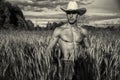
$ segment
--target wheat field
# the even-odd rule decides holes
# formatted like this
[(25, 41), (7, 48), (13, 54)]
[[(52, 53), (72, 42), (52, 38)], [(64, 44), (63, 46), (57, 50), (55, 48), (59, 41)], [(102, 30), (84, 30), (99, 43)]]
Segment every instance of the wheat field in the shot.
[[(56, 74), (59, 74), (57, 70), (58, 65), (56, 64), (51, 64), (53, 63), (49, 61), (50, 67), (46, 61), (45, 52), (52, 34), (52, 31), (7, 31), (1, 30), (0, 33), (0, 80), (57, 80), (58, 75)], [(79, 65), (77, 66), (75, 66), (75, 67), (78, 72), (78, 74), (76, 74), (76, 80), (120, 80), (120, 36), (120, 32), (116, 30), (113, 31), (109, 30), (105, 30), (101, 29), (99, 30), (95, 29), (97, 30), (89, 30), (89, 38), (91, 43), (91, 47), (90, 47), (88, 52), (84, 52), (86, 53), (79, 56), (78, 55), (78, 59), (75, 64)], [(60, 52), (58, 47), (56, 47), (52, 55), (57, 54)], [(57, 56), (56, 57), (59, 61), (59, 57)], [(49, 71), (50, 73), (47, 72)]]

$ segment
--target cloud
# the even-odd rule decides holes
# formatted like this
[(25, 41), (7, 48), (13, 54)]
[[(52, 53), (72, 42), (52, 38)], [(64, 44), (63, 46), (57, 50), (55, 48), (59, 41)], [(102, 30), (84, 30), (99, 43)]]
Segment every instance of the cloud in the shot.
[[(21, 8), (25, 11), (33, 11), (43, 13), (49, 13), (47, 14), (51, 13), (62, 12), (60, 8), (61, 7), (62, 7), (66, 8), (67, 6), (67, 4), (69, 0), (6, 0), (11, 2), (13, 2), (11, 1), (16, 2), (16, 5), (17, 3), (19, 7), (20, 5), (20, 9)], [(93, 13), (91, 12), (96, 13), (116, 13), (120, 12), (118, 8), (117, 9), (118, 5), (119, 7), (118, 2), (120, 2), (119, 0), (76, 0), (80, 2), (77, 3), (81, 6), (79, 7), (83, 7), (87, 8), (87, 13)]]
[(14, 2), (28, 2), (32, 0), (7, 0), (5, 1)]
[(116, 4), (118, 4), (118, 7), (120, 11), (120, 0), (116, 0)]
[(112, 13), (119, 13), (120, 12), (118, 7), (119, 5), (115, 2), (118, 0), (95, 0), (92, 4), (86, 5), (82, 7), (86, 7), (88, 11), (88, 13), (96, 12), (97, 13), (109, 13), (107, 14)]

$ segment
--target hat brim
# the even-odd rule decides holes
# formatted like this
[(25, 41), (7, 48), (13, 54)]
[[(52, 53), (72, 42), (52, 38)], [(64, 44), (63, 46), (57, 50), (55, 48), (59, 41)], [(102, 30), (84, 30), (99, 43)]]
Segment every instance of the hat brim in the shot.
[(74, 13), (78, 13), (80, 16), (85, 14), (87, 10), (85, 9), (87, 8), (82, 8), (74, 10), (69, 10), (62, 8), (61, 9), (61, 10), (67, 13), (73, 12)]

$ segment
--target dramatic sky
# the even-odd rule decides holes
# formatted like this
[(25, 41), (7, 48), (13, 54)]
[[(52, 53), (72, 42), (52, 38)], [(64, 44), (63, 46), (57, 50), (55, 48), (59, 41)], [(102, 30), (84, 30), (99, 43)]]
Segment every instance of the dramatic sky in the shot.
[[(71, 0), (5, 0), (11, 2), (13, 4), (17, 4), (22, 10), (26, 18), (27, 19), (31, 19), (35, 24), (44, 25), (49, 21), (51, 22), (56, 21), (61, 21), (65, 20), (65, 13), (61, 11), (60, 7), (66, 8), (67, 7), (67, 3)], [(119, 6), (120, 1), (118, 0), (75, 0), (73, 1), (78, 1), (78, 3), (79, 7), (83, 7), (87, 8), (87, 13), (84, 15), (91, 16), (101, 16), (99, 17), (104, 16), (102, 17), (106, 16), (119, 17), (120, 13), (120, 4)]]

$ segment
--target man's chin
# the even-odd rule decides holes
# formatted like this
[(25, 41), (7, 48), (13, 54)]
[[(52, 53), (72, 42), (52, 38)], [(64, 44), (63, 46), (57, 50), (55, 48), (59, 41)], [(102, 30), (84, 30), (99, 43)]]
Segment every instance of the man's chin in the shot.
[(69, 24), (74, 24), (76, 22), (69, 22)]
[(69, 21), (68, 20), (69, 24), (73, 24), (77, 22), (75, 21)]

